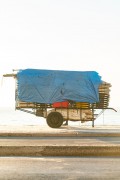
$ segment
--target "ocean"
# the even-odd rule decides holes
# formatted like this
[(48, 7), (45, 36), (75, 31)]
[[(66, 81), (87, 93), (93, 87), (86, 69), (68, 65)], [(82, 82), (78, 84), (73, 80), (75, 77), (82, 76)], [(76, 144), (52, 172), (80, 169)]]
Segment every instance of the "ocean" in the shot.
[[(12, 107), (1, 107), (0, 110), (0, 125), (39, 125), (37, 126), (46, 124), (46, 119), (41, 117), (38, 117), (33, 114), (31, 114), (17, 110), (16, 110)], [(120, 125), (120, 108), (114, 108), (118, 111), (116, 112), (112, 110), (105, 110), (95, 121), (95, 125)], [(69, 126), (70, 124), (74, 125), (73, 124), (77, 126), (82, 126), (84, 123), (84, 126), (91, 125), (91, 122), (88, 122), (82, 123), (79, 121), (75, 122), (69, 121)]]

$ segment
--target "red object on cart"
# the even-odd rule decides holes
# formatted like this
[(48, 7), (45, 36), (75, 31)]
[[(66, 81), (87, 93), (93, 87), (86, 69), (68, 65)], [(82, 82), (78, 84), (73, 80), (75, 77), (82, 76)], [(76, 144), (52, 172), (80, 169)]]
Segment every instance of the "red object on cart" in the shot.
[(69, 102), (68, 101), (64, 101), (62, 102), (56, 102), (52, 104), (54, 105), (52, 105), (54, 108), (63, 107), (67, 108), (69, 106)]

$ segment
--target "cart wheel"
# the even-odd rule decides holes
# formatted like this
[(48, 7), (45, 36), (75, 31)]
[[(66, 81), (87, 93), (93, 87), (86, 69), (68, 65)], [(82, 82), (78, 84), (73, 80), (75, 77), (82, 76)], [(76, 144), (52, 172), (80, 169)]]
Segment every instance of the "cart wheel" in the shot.
[(61, 127), (61, 126), (63, 123), (63, 116), (58, 112), (51, 112), (47, 117), (47, 123), (49, 127), (53, 128), (57, 128)]

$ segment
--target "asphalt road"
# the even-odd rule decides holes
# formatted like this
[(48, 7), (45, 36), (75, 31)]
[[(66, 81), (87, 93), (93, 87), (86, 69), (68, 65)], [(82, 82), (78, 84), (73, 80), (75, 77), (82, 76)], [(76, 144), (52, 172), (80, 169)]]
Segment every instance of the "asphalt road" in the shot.
[(94, 180), (119, 180), (120, 178), (120, 158), (112, 157), (60, 157), (0, 157), (0, 180), (44, 180)]
[(105, 144), (103, 145), (109, 144), (116, 145), (116, 144), (120, 145), (120, 137), (63, 137), (65, 136), (57, 137), (58, 136), (50, 137), (12, 137), (8, 136), (10, 137), (0, 137), (0, 144), (5, 145), (17, 145), (19, 146), (24, 144), (25, 145), (57, 145), (85, 145), (90, 145), (92, 144), (97, 145), (97, 143), (101, 144), (101, 145)]

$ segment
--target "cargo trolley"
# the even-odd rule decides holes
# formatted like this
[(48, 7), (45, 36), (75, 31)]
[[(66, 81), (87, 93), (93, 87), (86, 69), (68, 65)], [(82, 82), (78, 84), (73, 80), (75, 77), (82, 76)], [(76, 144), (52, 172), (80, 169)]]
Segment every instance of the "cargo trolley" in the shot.
[[(71, 81), (72, 73), (73, 73), (75, 80), (77, 79), (75, 86), (79, 84), (76, 83), (80, 83), (80, 81), (78, 82), (79, 77), (78, 79), (79, 71), (76, 77), (76, 72), (72, 71), (69, 72), (68, 75), (71, 76), (70, 79), (65, 76), (65, 82), (63, 79), (66, 71), (62, 71), (63, 73), (64, 74), (59, 74), (60, 71), (48, 70), (43, 70), (28, 69), (26, 70), (18, 70), (17, 72), (10, 74), (5, 74), (2, 76), (7, 77), (11, 77), (15, 78), (16, 85), (15, 88), (15, 109), (18, 110), (33, 114), (37, 116), (45, 118), (47, 123), (49, 127), (54, 128), (58, 128), (62, 126), (64, 122), (75, 121), (81, 121), (81, 123), (87, 122), (91, 121), (92, 127), (94, 127), (94, 122), (104, 111), (108, 109), (116, 111), (114, 108), (109, 107), (110, 93), (111, 84), (101, 80), (100, 81), (96, 89), (98, 90), (95, 93), (97, 92), (98, 100), (95, 102), (91, 102), (82, 97), (82, 101), (72, 98), (72, 95), (73, 95), (74, 98), (74, 91), (72, 92), (73, 94), (69, 96), (68, 97), (69, 92), (69, 88), (64, 90), (62, 89), (64, 91), (68, 91), (67, 98), (59, 99), (59, 97), (57, 101), (53, 101), (49, 102), (41, 100), (43, 102), (37, 101), (39, 100), (34, 101), (32, 99), (36, 92), (37, 91), (41, 91), (37, 93), (44, 99), (46, 99), (41, 96), (45, 94), (47, 97), (51, 92), (52, 91), (48, 89), (52, 86), (52, 81), (55, 86), (53, 95), (53, 97), (55, 92), (57, 94), (55, 81), (59, 82), (60, 81), (61, 81), (61, 76), (63, 81), (62, 84), (68, 83), (68, 81), (71, 83), (70, 89), (71, 92), (71, 88), (76, 89), (72, 87), (74, 85), (73, 78)], [(85, 71), (85, 75), (87, 74), (86, 79), (87, 76), (87, 82), (88, 84), (89, 82), (89, 72)], [(83, 88), (80, 87), (81, 89), (85, 89), (89, 88), (90, 87), (86, 84), (87, 87)], [(78, 97), (79, 93), (80, 93), (77, 88), (77, 92), (76, 97)], [(24, 89), (22, 93), (22, 99), (20, 93), (22, 92), (21, 88)], [(39, 82), (42, 81), (41, 85), (39, 88)], [(33, 86), (36, 86), (35, 91), (33, 90)], [(88, 94), (87, 89), (85, 94), (83, 91), (84, 97), (87, 92)], [(83, 82), (84, 77), (83, 77), (84, 73), (82, 72)], [(93, 84), (94, 80), (91, 87), (94, 89)], [(96, 72), (93, 72), (93, 76), (94, 74)], [(22, 80), (20, 79), (21, 77), (22, 75)], [(32, 77), (34, 79), (31, 81)], [(84, 81), (82, 85), (85, 84)], [(48, 87), (47, 92), (46, 91), (46, 87), (47, 89)], [(42, 90), (42, 94), (40, 94), (40, 93)], [(32, 72), (37, 72), (38, 73), (34, 73)], [(99, 77), (97, 73), (97, 77)], [(36, 81), (36, 77), (37, 75), (37, 79)], [(57, 95), (55, 98), (57, 99)], [(39, 99), (39, 96), (38, 98), (34, 98)], [(92, 91), (91, 88), (90, 91)], [(26, 73), (23, 72), (28, 72)], [(54, 83), (53, 81), (54, 78)], [(62, 87), (63, 88), (63, 84)]]

